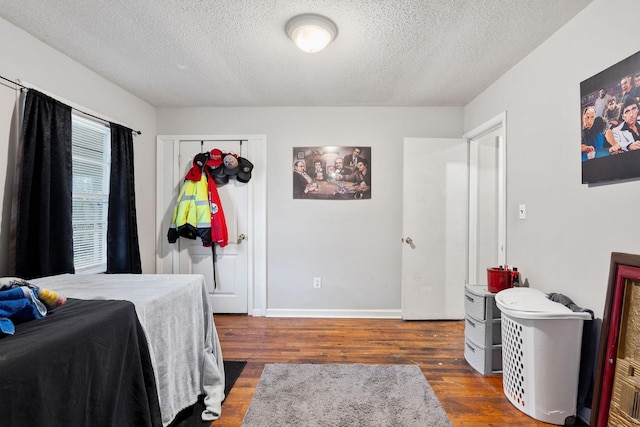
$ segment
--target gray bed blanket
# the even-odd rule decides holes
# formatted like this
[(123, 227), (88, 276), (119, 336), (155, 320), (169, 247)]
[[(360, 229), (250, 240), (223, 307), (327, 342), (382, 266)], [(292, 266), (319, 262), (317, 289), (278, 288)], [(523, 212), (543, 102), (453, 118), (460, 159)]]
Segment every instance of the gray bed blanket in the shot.
[(127, 300), (132, 302), (147, 338), (156, 380), (163, 425), (168, 425), (180, 411), (194, 404), (201, 394), (205, 393), (203, 419), (213, 420), (220, 417), (225, 383), (222, 353), (209, 302), (207, 287), (203, 275), (105, 274), (66, 274), (32, 280), (36, 285), (45, 287), (72, 298), (94, 300)]

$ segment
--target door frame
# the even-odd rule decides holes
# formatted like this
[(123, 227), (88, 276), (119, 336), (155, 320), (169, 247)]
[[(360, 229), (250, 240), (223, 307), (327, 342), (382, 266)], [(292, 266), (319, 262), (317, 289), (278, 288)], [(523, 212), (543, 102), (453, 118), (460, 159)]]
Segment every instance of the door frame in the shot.
[(500, 129), (498, 140), (498, 205), (497, 258), (500, 265), (506, 265), (506, 135), (506, 112), (503, 112), (463, 135), (468, 142), (469, 148), (469, 202), (468, 229), (469, 237), (468, 260), (468, 284), (478, 284), (477, 246), (478, 224), (478, 201), (476, 188), (478, 184), (478, 173), (477, 164), (473, 162), (478, 159), (478, 145), (473, 142), (490, 132)]
[(156, 274), (174, 274), (179, 272), (179, 253), (176, 245), (168, 243), (167, 234), (172, 218), (175, 202), (183, 177), (179, 165), (179, 145), (181, 140), (227, 141), (242, 140), (246, 145), (246, 153), (243, 148), (242, 156), (250, 159), (254, 166), (248, 192), (248, 226), (246, 243), (248, 247), (248, 281), (247, 304), (248, 314), (254, 316), (265, 316), (267, 300), (266, 277), (266, 204), (267, 200), (266, 169), (266, 135), (157, 135), (156, 156)]

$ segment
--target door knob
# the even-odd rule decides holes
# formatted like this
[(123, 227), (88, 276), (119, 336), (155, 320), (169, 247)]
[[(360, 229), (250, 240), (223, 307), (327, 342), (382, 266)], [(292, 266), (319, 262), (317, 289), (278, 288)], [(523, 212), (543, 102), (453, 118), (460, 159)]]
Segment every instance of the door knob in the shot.
[(246, 239), (246, 238), (245, 234), (240, 234), (238, 237), (238, 243)]
[(410, 237), (406, 237), (408, 238), (405, 238), (405, 242), (410, 245), (413, 243), (412, 239)]

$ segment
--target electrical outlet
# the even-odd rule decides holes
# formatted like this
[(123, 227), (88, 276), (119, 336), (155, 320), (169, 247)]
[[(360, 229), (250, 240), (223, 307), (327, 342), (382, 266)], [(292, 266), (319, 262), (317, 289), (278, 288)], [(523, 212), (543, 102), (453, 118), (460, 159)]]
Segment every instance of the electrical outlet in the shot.
[(317, 289), (322, 287), (322, 281), (321, 277), (314, 277), (313, 283), (313, 287)]

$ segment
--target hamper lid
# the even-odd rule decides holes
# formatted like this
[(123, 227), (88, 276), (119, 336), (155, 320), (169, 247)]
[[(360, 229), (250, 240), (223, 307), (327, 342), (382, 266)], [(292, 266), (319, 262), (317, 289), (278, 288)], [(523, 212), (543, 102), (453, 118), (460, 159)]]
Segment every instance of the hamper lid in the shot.
[(562, 304), (549, 300), (544, 293), (536, 289), (520, 287), (506, 289), (497, 293), (495, 297), (497, 305), (501, 312), (515, 318), (534, 319), (591, 319), (591, 314), (584, 312), (575, 312)]

